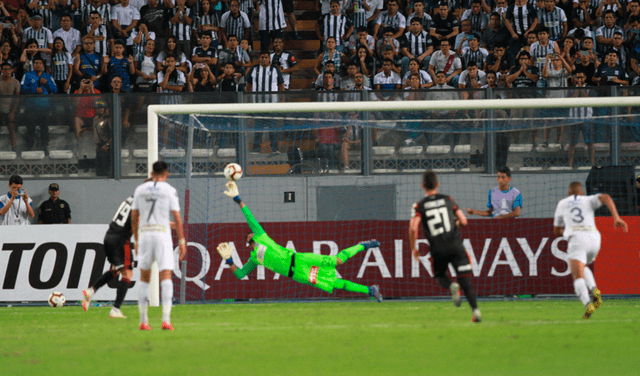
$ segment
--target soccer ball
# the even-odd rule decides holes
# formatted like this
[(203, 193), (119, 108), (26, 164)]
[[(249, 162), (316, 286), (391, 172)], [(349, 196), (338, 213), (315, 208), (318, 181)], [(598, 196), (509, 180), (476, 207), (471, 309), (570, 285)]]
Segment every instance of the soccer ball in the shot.
[(224, 176), (229, 180), (233, 181), (238, 180), (242, 177), (243, 173), (242, 167), (239, 164), (235, 163), (230, 163), (225, 167), (224, 172)]
[(66, 300), (65, 296), (62, 293), (58, 292), (53, 292), (49, 297), (48, 302), (51, 307), (57, 308), (61, 308), (65, 304)]

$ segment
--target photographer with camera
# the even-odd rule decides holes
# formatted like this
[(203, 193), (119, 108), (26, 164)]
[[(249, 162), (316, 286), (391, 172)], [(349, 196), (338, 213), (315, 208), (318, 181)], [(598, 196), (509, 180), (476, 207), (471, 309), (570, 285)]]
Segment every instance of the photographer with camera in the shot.
[(9, 186), (10, 190), (8, 194), (0, 196), (0, 216), (3, 216), (2, 225), (30, 225), (29, 218), (35, 218), (35, 213), (32, 206), (32, 200), (28, 195), (26, 190), (22, 189), (23, 179), (18, 175), (12, 175), (9, 180)]

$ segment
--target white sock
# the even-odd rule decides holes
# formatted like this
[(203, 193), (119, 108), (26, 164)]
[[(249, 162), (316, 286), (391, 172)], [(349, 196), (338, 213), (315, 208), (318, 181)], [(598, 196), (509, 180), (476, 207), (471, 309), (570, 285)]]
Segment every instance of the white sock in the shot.
[(585, 266), (584, 271), (584, 273), (586, 285), (589, 290), (589, 291), (593, 291), (596, 286), (594, 275), (588, 266)]
[(173, 283), (171, 279), (161, 281), (162, 293), (162, 307), (163, 317), (162, 322), (171, 322), (170, 317), (172, 305), (173, 291)]
[(588, 290), (584, 278), (582, 278), (574, 280), (574, 286), (576, 294), (582, 303), (586, 306), (590, 303), (590, 299)]
[(139, 295), (138, 300), (138, 304), (140, 316), (140, 323), (148, 323), (148, 315), (149, 293), (149, 284), (146, 282), (138, 281), (139, 286), (138, 291)]

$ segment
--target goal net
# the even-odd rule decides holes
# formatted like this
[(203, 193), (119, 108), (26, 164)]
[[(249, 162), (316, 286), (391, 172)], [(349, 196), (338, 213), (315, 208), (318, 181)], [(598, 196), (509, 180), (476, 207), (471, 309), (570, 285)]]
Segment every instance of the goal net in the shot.
[[(243, 266), (251, 255), (244, 241), (250, 230), (237, 205), (223, 194), (226, 181), (222, 174), (225, 165), (235, 161), (243, 166), (245, 175), (238, 183), (242, 199), (275, 242), (296, 251), (332, 255), (363, 240), (378, 239), (382, 246), (358, 253), (337, 269), (339, 278), (365, 285), (379, 285), (385, 298), (413, 298), (447, 296), (433, 278), (428, 243), (422, 238), (419, 243), (422, 256), (418, 262), (411, 257), (408, 240), (408, 224), (412, 204), (425, 195), (420, 183), (424, 170), (437, 171), (442, 193), (450, 194), (460, 207), (486, 210), (489, 190), (497, 186), (496, 170), (508, 165), (513, 173), (510, 185), (522, 193), (522, 210), (519, 218), (497, 219), (474, 216), (460, 233), (473, 267), (473, 283), (479, 296), (571, 295), (574, 291), (566, 254), (567, 240), (553, 236), (553, 216), (557, 202), (567, 195), (569, 183), (579, 180), (589, 193), (609, 193), (632, 229), (627, 235), (613, 229), (613, 221), (605, 209), (598, 212), (597, 224), (603, 236), (602, 249), (594, 266), (596, 281), (604, 294), (639, 294), (637, 235), (636, 165), (640, 167), (637, 120), (640, 96), (601, 97), (585, 90), (564, 92), (562, 99), (546, 92), (456, 92), (457, 97), (431, 97), (431, 92), (365, 94), (365, 101), (351, 102), (352, 92), (320, 93), (310, 102), (284, 101), (274, 93), (246, 98), (253, 103), (149, 106), (148, 163), (161, 159), (170, 163), (171, 181), (181, 195), (188, 246), (185, 298), (189, 301), (362, 298), (366, 296), (338, 290), (331, 294), (259, 267), (244, 279), (238, 281), (214, 249), (220, 242), (230, 242), (236, 265)], [(182, 272), (176, 267), (174, 278), (177, 296)]]

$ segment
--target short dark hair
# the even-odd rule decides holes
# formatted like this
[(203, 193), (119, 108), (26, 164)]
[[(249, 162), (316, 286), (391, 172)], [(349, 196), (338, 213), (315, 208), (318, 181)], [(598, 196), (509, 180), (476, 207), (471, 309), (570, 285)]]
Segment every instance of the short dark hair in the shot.
[(537, 28), (536, 34), (540, 34), (542, 32), (549, 34), (549, 28), (545, 26), (541, 26)]
[(509, 167), (505, 166), (501, 167), (497, 170), (498, 173), (502, 173), (506, 175), (507, 177), (511, 177), (511, 171)]
[(114, 46), (117, 45), (121, 45), (126, 48), (126, 44), (124, 40), (120, 39), (116, 39), (114, 42)]
[(21, 185), (23, 184), (23, 180), (21, 176), (17, 175), (12, 175), (9, 179), (9, 185), (13, 184), (17, 184)]
[(1, 63), (0, 66), (1, 67), (9, 66), (10, 70), (12, 68), (11, 64), (9, 62), (5, 61)]
[(502, 42), (496, 42), (494, 46), (494, 51), (495, 49), (496, 48), (502, 48), (506, 49), (507, 48), (507, 44), (508, 43), (500, 41)]
[(432, 190), (436, 188), (437, 188), (438, 182), (437, 178), (436, 173), (430, 170), (426, 171), (423, 175), (423, 187), (428, 190)]
[(44, 58), (40, 55), (36, 55), (33, 59), (34, 64), (35, 62), (36, 61), (42, 61), (44, 64)]
[(472, 60), (472, 61), (467, 62), (467, 68), (471, 67), (475, 67), (473, 66), (477, 67), (478, 66), (476, 62)]
[(360, 26), (358, 27), (356, 32), (358, 33), (363, 32), (363, 31), (368, 33), (368, 30), (366, 26)]
[(153, 174), (157, 174), (157, 175), (165, 173), (167, 170), (168, 172), (168, 165), (166, 162), (162, 161), (155, 161), (152, 166), (152, 170)]

